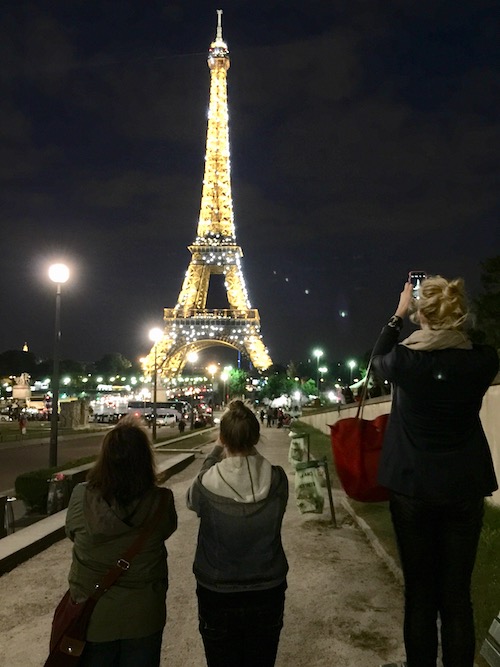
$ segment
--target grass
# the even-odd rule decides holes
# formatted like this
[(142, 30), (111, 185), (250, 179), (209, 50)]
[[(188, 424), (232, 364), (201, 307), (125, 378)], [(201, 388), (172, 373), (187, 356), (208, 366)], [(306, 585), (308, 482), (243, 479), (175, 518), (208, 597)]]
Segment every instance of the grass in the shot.
[[(487, 501), (485, 505), (485, 512), (483, 524), (472, 581), (472, 595), (475, 619), (477, 655), (490, 626), (500, 607), (500, 508)], [(389, 511), (388, 503), (361, 503), (351, 500), (350, 503), (358, 515), (366, 521), (388, 553), (399, 563), (398, 554)], [(340, 489), (341, 487), (333, 462), (330, 439), (327, 435), (305, 423), (300, 423), (293, 431), (308, 434), (311, 454), (318, 459), (326, 457), (328, 463), (333, 488)], [(476, 663), (482, 667), (486, 667), (487, 663), (479, 656)]]

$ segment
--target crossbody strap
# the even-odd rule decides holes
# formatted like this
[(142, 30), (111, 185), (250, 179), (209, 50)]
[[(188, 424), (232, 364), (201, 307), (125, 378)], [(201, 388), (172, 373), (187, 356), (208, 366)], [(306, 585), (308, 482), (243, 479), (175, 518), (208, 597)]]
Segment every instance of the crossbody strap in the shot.
[(129, 569), (132, 559), (138, 554), (157, 525), (163, 513), (166, 509), (167, 501), (167, 493), (161, 493), (158, 506), (151, 520), (146, 522), (141, 531), (134, 541), (130, 546), (123, 554), (95, 587), (93, 592), (90, 597), (97, 601), (118, 579), (123, 574)]

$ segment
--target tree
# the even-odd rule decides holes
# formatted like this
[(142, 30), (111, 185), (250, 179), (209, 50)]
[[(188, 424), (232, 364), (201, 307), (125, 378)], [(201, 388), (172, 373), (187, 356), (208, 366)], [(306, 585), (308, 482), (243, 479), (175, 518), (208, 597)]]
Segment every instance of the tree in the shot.
[(262, 388), (260, 395), (261, 398), (268, 398), (272, 400), (281, 396), (291, 394), (295, 382), (287, 376), (286, 371), (281, 372), (275, 372), (269, 375), (266, 383)]
[(99, 360), (95, 362), (95, 369), (97, 373), (116, 375), (121, 375), (127, 372), (132, 367), (132, 363), (120, 353), (111, 353), (105, 355)]
[(302, 392), (307, 396), (313, 395), (317, 395), (317, 387), (315, 381), (312, 379), (308, 379), (308, 380), (304, 382), (301, 388)]
[(484, 292), (477, 297), (473, 303), (473, 308), (475, 315), (475, 325), (473, 333), (473, 338), (478, 341), (483, 340), (493, 346), (500, 354), (500, 255), (487, 259), (481, 264), (481, 282)]
[(228, 385), (228, 392), (229, 396), (244, 396), (245, 394), (246, 386), (248, 382), (248, 373), (241, 369), (233, 369), (229, 372)]

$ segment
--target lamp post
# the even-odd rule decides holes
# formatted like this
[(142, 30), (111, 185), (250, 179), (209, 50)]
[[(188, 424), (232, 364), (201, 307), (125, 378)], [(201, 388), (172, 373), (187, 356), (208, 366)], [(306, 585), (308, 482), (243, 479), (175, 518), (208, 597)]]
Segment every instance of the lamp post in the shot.
[(323, 381), (323, 374), (327, 372), (328, 370), (329, 369), (325, 366), (322, 366), (318, 368), (320, 375), (320, 385)]
[(216, 364), (215, 363), (211, 363), (206, 369), (211, 376), (212, 382), (212, 411), (214, 408), (214, 378), (218, 368)]
[(163, 334), (162, 330), (159, 328), (154, 328), (150, 330), (149, 335), (150, 340), (153, 341), (154, 360), (153, 379), (153, 404), (152, 427), (152, 436), (153, 444), (156, 440), (157, 430), (157, 342), (162, 338)]
[[(190, 429), (193, 430), (194, 426), (194, 385), (193, 385), (191, 394), (190, 407), (191, 405), (190, 424)], [(186, 357), (188, 362), (193, 365), (197, 362), (198, 358), (198, 353), (193, 350), (188, 353)]]
[(319, 349), (315, 349), (313, 352), (313, 356), (315, 356), (317, 361), (317, 389), (318, 397), (319, 397), (320, 390), (319, 386), (320, 382), (319, 359), (323, 356), (323, 351)]
[(69, 277), (69, 268), (64, 264), (58, 263), (50, 266), (48, 273), (49, 277), (56, 285), (55, 323), (54, 334), (53, 373), (51, 382), (52, 394), (52, 405), (50, 429), (49, 462), (49, 467), (57, 467), (58, 431), (59, 393), (59, 352), (61, 333), (60, 328), (61, 290), (62, 284), (66, 283)]
[(220, 377), (223, 383), (223, 395), (222, 406), (224, 407), (226, 403), (226, 383), (229, 377), (229, 373), (225, 370), (221, 373)]
[(348, 361), (348, 363), (350, 370), (350, 384), (352, 384), (353, 373), (353, 369), (357, 366), (356, 361), (352, 360)]

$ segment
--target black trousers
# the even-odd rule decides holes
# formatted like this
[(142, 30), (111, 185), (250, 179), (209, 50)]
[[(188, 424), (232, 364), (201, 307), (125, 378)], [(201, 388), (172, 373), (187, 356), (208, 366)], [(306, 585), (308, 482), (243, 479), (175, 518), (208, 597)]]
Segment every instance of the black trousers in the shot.
[(438, 644), (437, 618), (439, 613), (441, 624), (442, 659), (444, 667), (474, 667), (475, 638), (470, 586), (482, 523), (484, 498), (465, 499), (447, 504), (435, 504), (392, 492), (390, 500), (390, 507), (405, 581), (405, 607), (404, 636), (408, 667), (436, 667)]
[(199, 616), (199, 630), (202, 637), (208, 667), (273, 667), (275, 663), (280, 634), (283, 622), (286, 582), (277, 587), (263, 591), (236, 593), (218, 593), (198, 585), (197, 589)]

